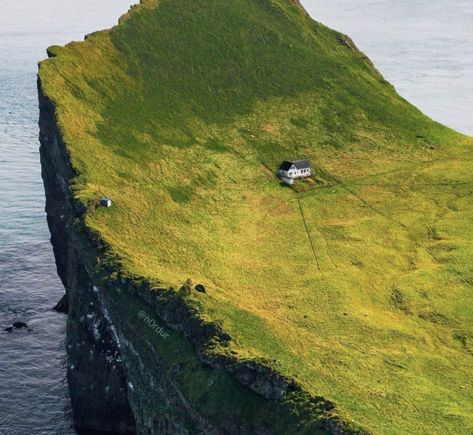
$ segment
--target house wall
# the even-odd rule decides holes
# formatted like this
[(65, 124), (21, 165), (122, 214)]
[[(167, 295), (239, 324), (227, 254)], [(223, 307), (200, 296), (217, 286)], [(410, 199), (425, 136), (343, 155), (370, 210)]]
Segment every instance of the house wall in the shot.
[(278, 172), (280, 177), (282, 178), (286, 178), (290, 177), (288, 175), (288, 171), (279, 170), (279, 172)]
[(279, 170), (279, 173), (280, 177), (289, 178), (296, 178), (307, 177), (311, 175), (312, 175), (312, 171), (309, 168), (309, 171), (304, 173), (300, 170), (295, 168), (292, 168), (288, 171)]

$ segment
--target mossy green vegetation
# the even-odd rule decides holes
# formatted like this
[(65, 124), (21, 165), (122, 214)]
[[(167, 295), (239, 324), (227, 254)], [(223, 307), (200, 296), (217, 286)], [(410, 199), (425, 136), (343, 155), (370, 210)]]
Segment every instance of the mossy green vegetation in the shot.
[[(296, 378), (307, 391), (335, 402), (340, 416), (378, 434), (473, 432), (473, 262), (473, 141), (429, 119), (397, 94), (349, 39), (311, 20), (295, 0), (161, 0), (142, 2), (113, 29), (91, 35), (86, 41), (53, 48), (54, 56), (39, 66), (43, 92), (56, 103), (59, 125), (77, 175), (73, 185), (76, 197), (89, 207), (85, 222), (109, 244), (126, 272), (178, 287), (188, 278), (204, 284), (208, 294), (195, 294), (209, 319), (220, 321), (232, 338), (233, 351), (244, 357), (277, 359), (281, 373)], [(273, 174), (282, 160), (305, 157), (313, 161), (320, 182), (297, 191), (281, 186)], [(103, 194), (114, 200), (112, 209), (94, 208), (91, 203)]]
[[(165, 334), (158, 333), (144, 321), (144, 314), (155, 321), (156, 317), (149, 311), (150, 307), (138, 298), (130, 298), (130, 294), (120, 286), (116, 286), (113, 292), (108, 292), (107, 301), (114, 322), (132, 345), (122, 347), (127, 363), (127, 370), (134, 380), (133, 391), (147, 396), (145, 403), (153, 403), (153, 409), (141, 409), (143, 420), (151, 419), (158, 408), (163, 414), (172, 415), (178, 412), (173, 406), (172, 396), (181, 392), (192, 407), (195, 414), (205, 416), (210, 426), (218, 426), (228, 421), (230, 427), (235, 426), (253, 428), (272, 427), (275, 434), (285, 435), (295, 434), (322, 435), (329, 433), (319, 428), (319, 419), (324, 412), (315, 404), (311, 404), (297, 393), (290, 393), (280, 402), (269, 401), (255, 393), (251, 393), (222, 368), (212, 369), (203, 366), (189, 342), (179, 333), (174, 332), (162, 325), (157, 325), (165, 330)], [(182, 427), (190, 433), (200, 433), (193, 422), (184, 412), (178, 416)], [(135, 349), (140, 349), (138, 354)]]

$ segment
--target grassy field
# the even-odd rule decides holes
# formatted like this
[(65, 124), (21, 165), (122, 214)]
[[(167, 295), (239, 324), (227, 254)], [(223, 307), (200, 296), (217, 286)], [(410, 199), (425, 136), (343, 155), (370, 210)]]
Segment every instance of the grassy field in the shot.
[[(87, 223), (110, 244), (127, 272), (179, 287), (188, 278), (207, 287), (207, 295), (195, 294), (209, 319), (220, 320), (233, 339), (233, 350), (242, 356), (277, 359), (281, 373), (295, 377), (310, 392), (335, 401), (338, 414), (378, 434), (473, 433), (473, 195), (473, 141), (430, 120), (400, 97), (349, 39), (311, 20), (296, 2), (285, 0), (149, 0), (132, 10), (115, 29), (91, 35), (85, 42), (50, 48), (53, 57), (41, 64), (40, 74), (45, 94), (56, 103), (60, 127), (76, 170), (75, 195), (88, 206)], [(317, 172), (312, 184), (298, 183), (297, 191), (281, 186), (273, 174), (282, 159), (309, 158)], [(97, 209), (91, 204), (103, 194), (114, 200), (112, 209)]]

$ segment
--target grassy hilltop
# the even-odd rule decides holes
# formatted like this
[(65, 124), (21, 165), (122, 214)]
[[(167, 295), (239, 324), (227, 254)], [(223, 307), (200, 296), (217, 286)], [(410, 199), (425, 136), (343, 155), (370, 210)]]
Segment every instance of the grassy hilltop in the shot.
[[(323, 396), (337, 403), (337, 413), (374, 433), (393, 434), (473, 433), (473, 141), (434, 122), (399, 96), (348, 38), (312, 20), (295, 0), (146, 0), (124, 17), (116, 28), (89, 36), (85, 42), (50, 48), (52, 58), (42, 63), (39, 71), (45, 94), (55, 102), (60, 128), (78, 174), (74, 186), (75, 195), (89, 207), (86, 223), (110, 244), (127, 272), (178, 287), (189, 278), (206, 286), (208, 294), (193, 294), (209, 319), (219, 320), (232, 338), (233, 351), (243, 358), (276, 358), (280, 372), (297, 379), (311, 394)], [(273, 174), (282, 160), (308, 157), (316, 170), (315, 180), (296, 183), (296, 191), (281, 186)], [(103, 194), (114, 200), (112, 209), (94, 208), (91, 203)]]

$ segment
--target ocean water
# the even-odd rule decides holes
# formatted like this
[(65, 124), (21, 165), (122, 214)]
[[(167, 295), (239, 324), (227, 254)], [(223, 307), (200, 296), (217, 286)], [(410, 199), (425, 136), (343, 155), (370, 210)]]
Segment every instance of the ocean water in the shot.
[(350, 36), (362, 51), (367, 54), (387, 79), (397, 88), (398, 92), (432, 118), (461, 132), (473, 136), (473, 0), (300, 0), (315, 19)]
[[(84, 34), (116, 24), (118, 17), (128, 9), (132, 0), (31, 0), (11, 1), (5, 0), (1, 2), (0, 19), (0, 435), (73, 434), (65, 372), (65, 352), (64, 348), (65, 316), (50, 310), (65, 291), (57, 276), (44, 211), (44, 198), (38, 148), (38, 117), (36, 83), (37, 62), (45, 57), (45, 47), (54, 44), (61, 44), (82, 38)], [(31, 329), (30, 333), (20, 330), (9, 333), (2, 330), (15, 321), (25, 321)]]
[[(64, 292), (56, 273), (44, 211), (44, 194), (41, 180), (38, 147), (36, 76), (36, 62), (45, 57), (46, 46), (82, 39), (84, 34), (115, 24), (117, 19), (133, 2), (129, 0), (3, 0), (0, 13), (0, 421), (0, 435), (73, 434), (65, 373), (65, 352), (64, 348), (65, 316), (52, 312), (51, 308)], [(473, 2), (469, 0), (357, 0), (301, 0), (314, 18), (352, 36), (355, 41), (374, 61), (383, 74), (396, 86), (400, 93), (436, 119), (461, 131), (473, 134), (473, 43)], [(3, 332), (3, 328), (15, 321), (26, 321), (32, 331)]]

